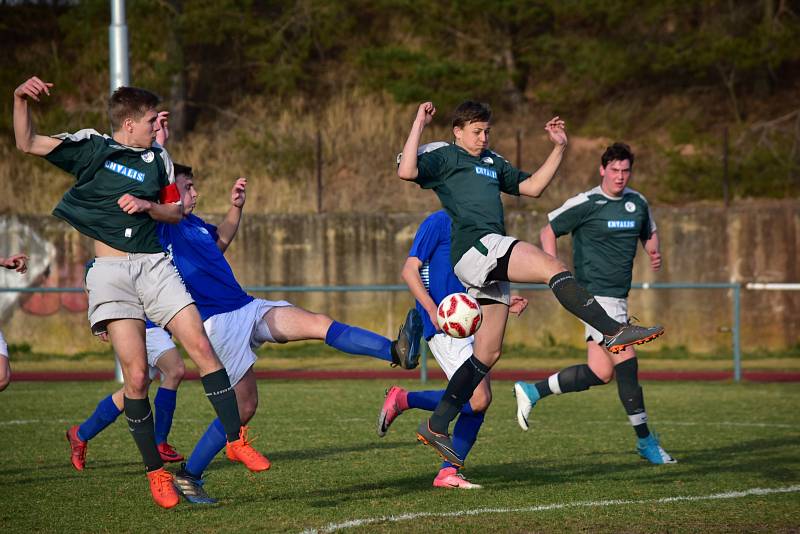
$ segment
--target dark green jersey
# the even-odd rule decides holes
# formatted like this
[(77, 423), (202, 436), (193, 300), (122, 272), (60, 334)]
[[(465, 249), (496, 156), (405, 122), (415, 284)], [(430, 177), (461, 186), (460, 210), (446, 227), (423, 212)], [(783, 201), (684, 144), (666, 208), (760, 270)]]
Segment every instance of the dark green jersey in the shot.
[(531, 175), (515, 168), (499, 155), (489, 150), (484, 151), (478, 156), (473, 156), (455, 144), (443, 144), (438, 148), (418, 156), (418, 176), (414, 181), (424, 189), (434, 189), (442, 205), (452, 219), (452, 231), (451, 262), (455, 265), (464, 253), (479, 239), (488, 234), (505, 235), (504, 215), (500, 192), (519, 196), (519, 183)]
[(629, 188), (624, 189), (621, 199), (606, 196), (599, 186), (569, 199), (559, 208), (548, 215), (552, 229), (557, 237), (572, 232), (573, 242), (573, 256), (576, 279), (591, 293), (598, 296), (626, 298), (631, 286), (633, 264), (639, 240), (647, 241), (656, 229), (647, 201), (641, 194)]
[(163, 251), (156, 234), (156, 223), (147, 213), (127, 214), (117, 205), (118, 199), (127, 193), (142, 199), (158, 202), (160, 192), (174, 181), (172, 165), (166, 152), (156, 145), (148, 149), (138, 149), (121, 145), (111, 138), (99, 134), (93, 130), (82, 130), (73, 134), (61, 134), (55, 137), (63, 139), (62, 143), (46, 156), (47, 160), (76, 177), (76, 184), (67, 191), (52, 213), (66, 221), (80, 232), (119, 250), (131, 253), (153, 253)]

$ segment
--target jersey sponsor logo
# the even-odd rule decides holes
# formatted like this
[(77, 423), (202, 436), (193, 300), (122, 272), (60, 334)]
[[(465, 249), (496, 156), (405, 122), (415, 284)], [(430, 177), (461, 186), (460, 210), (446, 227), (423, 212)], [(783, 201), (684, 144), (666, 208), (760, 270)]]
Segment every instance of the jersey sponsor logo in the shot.
[(139, 182), (143, 182), (145, 177), (145, 173), (127, 167), (121, 164), (117, 163), (107, 160), (104, 164), (105, 168), (113, 172), (137, 181)]
[(608, 220), (607, 223), (607, 227), (611, 229), (628, 229), (635, 228), (636, 224), (636, 221), (630, 220)]
[(624, 206), (626, 210), (630, 213), (632, 213), (636, 211), (636, 205), (632, 202), (631, 201), (627, 201)]
[(478, 175), (482, 175), (487, 177), (491, 179), (491, 181), (498, 181), (498, 176), (496, 170), (484, 167), (476, 166), (475, 171)]
[(146, 163), (151, 163), (154, 159), (154, 154), (152, 151), (148, 150), (141, 155), (142, 160)]

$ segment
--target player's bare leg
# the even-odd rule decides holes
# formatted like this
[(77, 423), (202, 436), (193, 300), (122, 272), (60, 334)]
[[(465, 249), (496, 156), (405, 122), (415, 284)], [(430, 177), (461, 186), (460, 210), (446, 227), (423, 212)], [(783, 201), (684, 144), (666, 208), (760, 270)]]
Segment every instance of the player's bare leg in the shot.
[(152, 411), (146, 394), (149, 383), (149, 373), (146, 356), (144, 322), (136, 319), (120, 319), (109, 321), (106, 325), (111, 342), (118, 357), (124, 378), (124, 408), (130, 431), (140, 451), (146, 467), (152, 495), (157, 504), (168, 509), (178, 504), (179, 498), (172, 484), (172, 475), (163, 468), (163, 463), (156, 447)]
[(372, 356), (389, 362), (405, 369), (414, 369), (418, 364), (420, 349), (420, 340), (422, 333), (422, 322), (418, 312), (414, 308), (409, 312), (404, 323), (401, 327), (397, 339), (393, 341), (366, 330), (337, 322), (325, 314), (312, 312), (296, 306), (281, 306), (272, 308), (266, 312), (263, 319), (267, 328), (273, 339), (279, 343), (313, 339), (322, 340), (335, 349), (351, 354)]
[(229, 458), (232, 454), (249, 469), (254, 472), (266, 470), (270, 462), (253, 448), (247, 434), (247, 428), (242, 425), (235, 393), (227, 373), (216, 355), (206, 334), (198, 310), (193, 304), (184, 308), (165, 326), (180, 341), (193, 361), (198, 367), (205, 392), (212, 404), (224, 429), (228, 442)]
[(533, 283), (548, 283), (556, 297), (564, 308), (605, 335), (605, 344), (611, 352), (618, 352), (628, 346), (648, 342), (663, 334), (664, 330), (661, 326), (645, 327), (637, 325), (619, 323), (610, 317), (591, 294), (578, 284), (574, 277), (560, 260), (546, 253), (532, 244), (520, 241), (513, 248), (509, 259), (508, 270), (508, 278), (510, 282)]

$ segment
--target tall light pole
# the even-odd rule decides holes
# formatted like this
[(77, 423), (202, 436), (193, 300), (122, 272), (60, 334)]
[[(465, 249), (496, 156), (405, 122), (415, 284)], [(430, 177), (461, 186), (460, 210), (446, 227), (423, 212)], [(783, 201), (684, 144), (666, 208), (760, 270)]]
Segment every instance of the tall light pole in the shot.
[[(110, 0), (111, 20), (109, 28), (109, 57), (110, 79), (110, 94), (120, 87), (129, 85), (129, 69), (128, 36), (125, 8), (125, 0)], [(119, 360), (115, 357), (115, 379), (120, 383), (125, 382)]]

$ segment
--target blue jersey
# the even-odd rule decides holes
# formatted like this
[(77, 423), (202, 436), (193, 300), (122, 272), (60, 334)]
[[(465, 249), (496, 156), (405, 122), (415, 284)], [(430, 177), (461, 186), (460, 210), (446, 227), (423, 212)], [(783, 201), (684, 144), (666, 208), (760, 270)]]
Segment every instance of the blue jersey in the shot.
[[(409, 257), (416, 257), (421, 261), (420, 276), (433, 301), (438, 305), (448, 294), (466, 291), (453, 271), (450, 259), (451, 237), (451, 219), (444, 210), (439, 210), (426, 218), (419, 227), (409, 253)], [(427, 339), (435, 335), (437, 330), (431, 322), (427, 312), (418, 301), (416, 307), (422, 317), (424, 326), (423, 335)]]
[(230, 266), (216, 243), (218, 236), (216, 226), (208, 224), (197, 216), (189, 215), (177, 224), (158, 223), (157, 233), (162, 246), (171, 256), (173, 262), (181, 276), (199, 311), (203, 321), (215, 315), (236, 310), (254, 300), (252, 296), (248, 295), (237, 282)]

